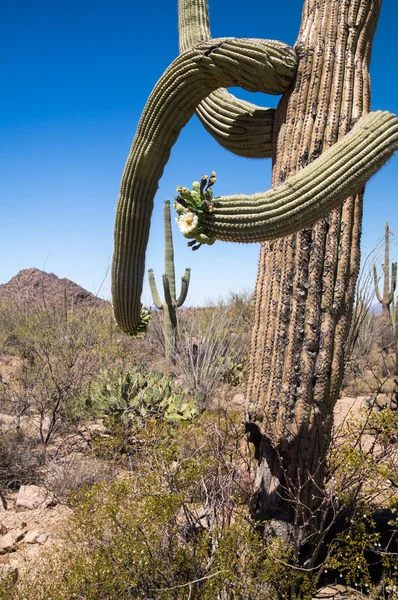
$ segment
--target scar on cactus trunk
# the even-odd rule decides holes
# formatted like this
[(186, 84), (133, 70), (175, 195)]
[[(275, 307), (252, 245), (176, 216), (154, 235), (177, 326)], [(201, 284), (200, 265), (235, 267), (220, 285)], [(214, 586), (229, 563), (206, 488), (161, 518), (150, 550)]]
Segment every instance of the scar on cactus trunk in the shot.
[[(368, 179), (398, 148), (398, 118), (385, 112), (370, 113), (369, 61), (381, 0), (305, 0), (299, 36), (294, 48), (276, 41), (228, 38), (210, 39), (206, 0), (180, 0), (180, 56), (171, 64), (154, 87), (142, 115), (123, 174), (116, 218), (112, 284), (115, 315), (121, 327), (130, 330), (138, 320), (149, 223), (158, 182), (181, 130), (196, 110), (208, 131), (229, 150), (247, 156), (253, 127), (261, 126), (266, 139), (263, 145), (257, 137), (250, 150), (251, 157), (273, 155), (273, 183), (270, 191), (252, 196), (217, 197), (212, 205), (181, 206), (195, 215), (196, 232), (190, 229), (188, 237), (202, 240), (267, 241), (262, 247), (257, 280), (247, 395), (247, 422), (259, 462), (255, 510), (256, 517), (267, 523), (267, 531), (294, 541), (297, 554), (303, 555), (302, 548), (316, 545), (316, 534), (322, 526), (320, 508), (324, 461), (330, 441), (334, 405), (340, 389), (344, 362), (344, 343), (348, 333), (359, 263), (363, 187)], [(283, 95), (275, 113), (243, 103), (221, 88), (240, 86), (249, 90)], [(319, 553), (312, 551), (306, 567), (311, 568)]]
[(181, 290), (180, 297), (176, 298), (174, 255), (172, 232), (171, 226), (170, 201), (164, 202), (164, 224), (165, 246), (165, 272), (162, 277), (164, 293), (164, 302), (161, 301), (157, 288), (154, 273), (152, 269), (148, 270), (148, 275), (151, 292), (154, 304), (159, 310), (163, 311), (163, 321), (165, 341), (165, 355), (168, 360), (174, 363), (177, 343), (177, 331), (178, 327), (177, 308), (181, 307), (186, 299), (189, 287), (190, 277), (190, 268), (186, 269), (184, 274), (181, 279)]

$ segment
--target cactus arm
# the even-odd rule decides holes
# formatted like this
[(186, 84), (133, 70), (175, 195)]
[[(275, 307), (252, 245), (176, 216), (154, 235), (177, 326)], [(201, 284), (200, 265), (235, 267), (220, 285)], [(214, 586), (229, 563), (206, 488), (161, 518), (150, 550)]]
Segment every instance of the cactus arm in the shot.
[(171, 225), (170, 202), (168, 199), (164, 204), (164, 224), (165, 246), (165, 270), (167, 277), (169, 293), (170, 293), (173, 303), (175, 303), (176, 294), (175, 287), (175, 278), (174, 257), (173, 242)]
[(221, 146), (239, 156), (247, 158), (269, 158), (272, 154), (272, 140), (275, 114), (275, 110), (270, 108), (262, 108), (248, 102), (237, 99), (227, 91), (219, 88), (198, 105), (196, 113), (205, 129)]
[[(275, 110), (256, 106), (256, 105), (239, 99), (224, 89), (218, 89), (201, 102), (197, 109), (196, 113), (206, 130), (223, 147), (237, 155), (249, 158), (267, 158), (271, 156), (272, 150), (272, 141)], [(199, 42), (211, 39), (208, 12), (208, 0), (179, 0), (179, 40), (180, 52), (186, 51)]]
[(152, 269), (151, 269), (149, 270), (148, 271), (148, 278), (152, 297), (154, 304), (158, 310), (163, 310), (163, 304), (160, 298), (157, 287), (155, 278), (154, 273)]
[(170, 283), (167, 275), (163, 274), (162, 278), (164, 291), (165, 303), (168, 307), (170, 307), (174, 306), (174, 304), (170, 289)]
[(376, 265), (373, 265), (373, 272), (374, 284), (375, 292), (377, 299), (379, 303), (382, 303), (382, 298), (380, 294), (378, 283), (378, 279)]
[(358, 192), (366, 182), (393, 154), (398, 147), (398, 117), (387, 112), (378, 111), (362, 117), (348, 134), (327, 150), (320, 157), (293, 176), (287, 179), (284, 184), (267, 192), (249, 196), (245, 195), (216, 198), (211, 209), (197, 212), (198, 224), (195, 230), (189, 232), (186, 236), (204, 244), (203, 236), (213, 243), (215, 239), (238, 242), (260, 242), (286, 236), (313, 224), (343, 202), (347, 197)]
[(184, 275), (181, 279), (181, 292), (179, 297), (176, 302), (176, 307), (181, 307), (184, 303), (186, 299), (189, 287), (190, 277), (190, 270), (191, 269), (187, 268)]
[(388, 298), (388, 304), (390, 305), (393, 301), (396, 288), (397, 274), (397, 263), (395, 262), (393, 263), (392, 264), (391, 285), (390, 292)]
[(295, 76), (297, 61), (296, 52), (284, 43), (261, 40), (243, 40), (223, 38), (201, 43), (197, 47), (182, 54), (174, 61), (159, 80), (149, 98), (140, 121), (123, 174), (117, 208), (114, 235), (114, 252), (112, 268), (112, 293), (116, 321), (126, 331), (131, 331), (140, 320), (140, 302), (145, 264), (145, 252), (149, 235), (149, 224), (158, 183), (173, 146), (181, 130), (189, 120), (198, 105), (210, 92), (222, 87), (237, 85), (253, 91), (280, 94), (289, 88)]

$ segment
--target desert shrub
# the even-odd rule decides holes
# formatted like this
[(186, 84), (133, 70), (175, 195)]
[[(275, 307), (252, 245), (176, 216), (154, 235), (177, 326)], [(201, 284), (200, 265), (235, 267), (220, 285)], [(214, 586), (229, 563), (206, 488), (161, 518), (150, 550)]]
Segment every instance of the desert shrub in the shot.
[(37, 450), (31, 440), (23, 435), (24, 434), (13, 429), (4, 430), (3, 427), (0, 431), (0, 490), (18, 489), (21, 485), (38, 483), (41, 479), (40, 468), (42, 461), (41, 455)]
[(107, 481), (112, 480), (115, 476), (115, 465), (107, 461), (101, 460), (94, 456), (84, 455), (78, 452), (73, 452), (62, 458), (56, 456), (49, 459), (43, 469), (43, 480), (44, 484), (52, 494), (56, 503), (70, 504), (72, 496), (85, 489), (88, 489), (100, 481)]
[[(253, 306), (252, 294), (248, 292), (232, 293), (225, 299), (221, 298), (216, 302), (208, 302), (205, 307), (182, 310), (178, 313), (179, 326), (176, 353), (172, 358), (174, 366), (173, 371), (180, 375), (184, 383), (204, 407), (222, 380), (232, 385), (238, 385), (243, 382), (247, 371), (247, 350), (250, 332), (250, 325)], [(163, 317), (161, 312), (153, 312), (151, 318), (146, 343), (151, 352), (164, 353), (164, 342)]]
[[(397, 526), (397, 464), (391, 439), (397, 432), (398, 412), (387, 408), (377, 412), (366, 412), (358, 419), (349, 421), (336, 437), (327, 464), (326, 488), (318, 491), (325, 498), (321, 505), (323, 526), (317, 531), (319, 549), (313, 562), (301, 562), (293, 547), (280, 540), (263, 540), (249, 511), (255, 467), (252, 453), (243, 434), (239, 414), (203, 413), (198, 420), (183, 422), (176, 426), (152, 417), (143, 423), (130, 426), (131, 445), (128, 451), (135, 461), (112, 481), (103, 481), (72, 495), (74, 512), (64, 550), (19, 585), (17, 598), (28, 597), (33, 600), (62, 600), (81, 597), (88, 599), (129, 598), (223, 599), (234, 600), (313, 598), (316, 587), (327, 582), (349, 584), (376, 598), (394, 599), (394, 586), (398, 585), (398, 565), (395, 545)], [(382, 530), (376, 512), (381, 506), (388, 515), (388, 527)], [(118, 439), (109, 436), (97, 442), (108, 450), (111, 443), (118, 444)], [(307, 535), (302, 529), (297, 531), (297, 537)], [(7, 599), (14, 599), (9, 590)], [(139, 435), (139, 443), (132, 443)]]
[(327, 552), (322, 565), (322, 570), (332, 570), (336, 578), (359, 589), (365, 593), (372, 591), (374, 598), (395, 598), (385, 588), (398, 586), (398, 554), (395, 549), (398, 536), (397, 508), (398, 504), (398, 447), (396, 443), (398, 432), (398, 411), (387, 406), (381, 410), (374, 411), (372, 404), (362, 410), (358, 417), (347, 420), (335, 435), (330, 449), (326, 490), (329, 494), (332, 517), (329, 525), (333, 531), (333, 523), (339, 525), (332, 539), (328, 539)]
[(239, 333), (239, 318), (225, 310), (212, 310), (204, 320), (193, 318), (185, 321), (181, 325), (179, 335), (178, 350), (175, 357), (176, 371), (181, 376), (185, 386), (194, 394), (201, 407), (205, 407), (221, 382), (226, 379), (237, 384), (240, 380), (239, 375), (244, 372), (244, 367), (246, 359), (247, 339)]
[(46, 563), (18, 588), (19, 598), (28, 591), (30, 600), (82, 598), (96, 600), (115, 598), (132, 599), (154, 598), (211, 600), (218, 598), (249, 600), (265, 597), (270, 599), (288, 597), (293, 572), (288, 570), (289, 551), (281, 541), (265, 546), (247, 510), (247, 499), (251, 489), (247, 479), (247, 468), (252, 459), (243, 451), (246, 443), (237, 416), (219, 415), (205, 415), (196, 423), (186, 423), (178, 427), (162, 424), (155, 441), (142, 447), (140, 467), (111, 482), (101, 482), (75, 496), (74, 513), (65, 548), (59, 556)]
[(93, 416), (88, 405), (82, 401), (83, 394), (88, 384), (102, 369), (120, 358), (121, 346), (117, 341), (110, 326), (110, 311), (96, 309), (92, 307), (75, 311), (66, 317), (55, 310), (36, 308), (24, 313), (14, 334), (17, 338), (15, 349), (18, 361), (17, 365), (7, 379), (2, 379), (0, 383), (0, 400), (5, 411), (15, 416), (17, 426), (21, 417), (27, 414), (38, 416), (38, 432), (41, 442), (48, 445), (58, 431), (67, 424), (71, 424), (82, 418)]

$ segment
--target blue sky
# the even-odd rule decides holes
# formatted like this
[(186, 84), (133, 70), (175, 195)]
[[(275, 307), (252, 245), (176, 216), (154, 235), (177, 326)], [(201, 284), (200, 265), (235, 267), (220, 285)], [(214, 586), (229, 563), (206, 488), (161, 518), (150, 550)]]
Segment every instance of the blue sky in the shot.
[[(111, 261), (115, 207), (121, 175), (142, 109), (156, 81), (178, 52), (177, 0), (155, 0), (151, 2), (72, 0), (67, 3), (22, 0), (17, 3), (7, 0), (3, 9), (0, 27), (1, 68), (0, 189), (1, 222), (0, 239), (0, 283), (5, 283), (22, 268), (36, 267), (69, 278), (91, 291), (98, 291)], [(173, 197), (177, 185), (188, 186), (204, 172), (217, 171), (216, 194), (252, 193), (270, 188), (270, 161), (249, 160), (236, 157), (219, 147), (194, 118), (182, 132), (163, 175), (156, 198), (146, 265), (154, 269), (159, 285), (164, 268), (162, 202)], [(174, 227), (176, 274), (178, 279), (189, 265), (192, 269), (189, 303), (196, 304), (255, 286), (259, 246), (221, 243), (192, 252)], [(264, 37), (294, 44), (300, 22), (302, 0), (287, 0), (278, 3), (261, 0), (209, 0), (212, 36)], [(372, 68), (373, 108), (398, 113), (397, 43), (398, 5), (396, 0), (383, 0), (382, 12), (373, 48)], [(367, 185), (363, 227), (363, 254), (371, 249), (382, 235), (386, 220), (398, 237), (398, 153)], [(274, 106), (277, 99), (238, 91), (239, 95), (263, 105)], [(110, 279), (107, 275), (100, 294), (110, 297)], [(150, 294), (145, 284), (143, 300), (149, 304)]]

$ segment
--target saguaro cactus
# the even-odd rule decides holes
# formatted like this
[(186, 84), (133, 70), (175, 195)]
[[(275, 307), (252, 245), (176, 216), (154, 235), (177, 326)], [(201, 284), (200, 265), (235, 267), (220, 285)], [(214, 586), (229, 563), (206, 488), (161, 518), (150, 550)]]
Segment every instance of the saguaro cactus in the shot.
[(158, 309), (163, 311), (165, 342), (165, 355), (169, 360), (173, 360), (176, 347), (177, 333), (177, 308), (181, 307), (186, 299), (189, 287), (190, 277), (190, 268), (186, 269), (184, 274), (181, 279), (181, 291), (180, 296), (176, 299), (174, 256), (170, 209), (170, 201), (164, 202), (164, 223), (165, 245), (165, 272), (162, 277), (164, 293), (164, 302), (161, 301), (157, 288), (154, 273), (152, 269), (148, 270), (149, 283), (154, 304)]
[(383, 276), (383, 295), (379, 291), (377, 270), (376, 265), (373, 265), (374, 282), (376, 297), (382, 306), (381, 323), (381, 329), (382, 347), (386, 352), (393, 341), (392, 328), (392, 321), (390, 313), (390, 306), (393, 302), (397, 279), (397, 263), (393, 262), (391, 266), (391, 283), (390, 280), (390, 265), (389, 260), (390, 232), (388, 223), (385, 223), (385, 230), (384, 261), (382, 266)]
[[(322, 482), (322, 463), (330, 438), (333, 408), (342, 380), (344, 344), (349, 326), (358, 271), (363, 187), (368, 179), (398, 148), (398, 118), (383, 112), (370, 113), (369, 61), (381, 0), (304, 0), (301, 29), (294, 48), (275, 41), (210, 37), (206, 0), (180, 0), (180, 53), (155, 86), (142, 115), (123, 176), (116, 218), (113, 270), (113, 294), (116, 318), (123, 328), (130, 329), (138, 319), (144, 260), (154, 195), (172, 146), (195, 109), (210, 133), (232, 152), (255, 156), (273, 156), (273, 190), (254, 196), (222, 197), (199, 206), (190, 205), (189, 191), (181, 187), (182, 208), (192, 214), (188, 237), (203, 242), (219, 239), (248, 242), (270, 240), (262, 245), (256, 291), (247, 401), (248, 427), (256, 444), (259, 463), (257, 515), (275, 532), (287, 536), (294, 525), (306, 521), (317, 530), (318, 487)], [(249, 90), (283, 95), (275, 113), (241, 102), (219, 88), (237, 85)], [(295, 518), (291, 493), (305, 510)], [(256, 139), (251, 135), (262, 126), (262, 132)], [(313, 552), (309, 567), (317, 557)]]

